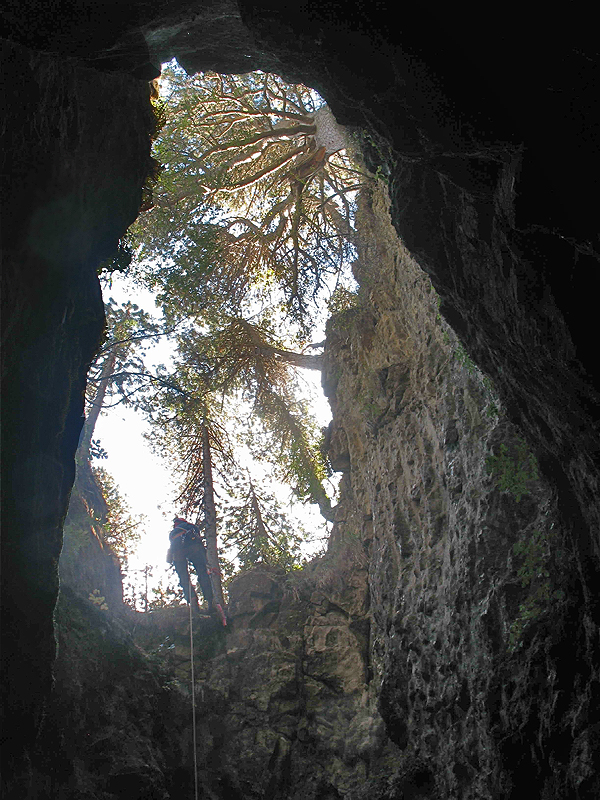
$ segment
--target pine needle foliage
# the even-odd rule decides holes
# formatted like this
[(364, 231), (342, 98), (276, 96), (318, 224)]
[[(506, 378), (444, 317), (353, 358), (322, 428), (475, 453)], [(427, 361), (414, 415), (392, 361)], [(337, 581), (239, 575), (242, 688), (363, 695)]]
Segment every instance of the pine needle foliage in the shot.
[(260, 563), (282, 568), (287, 572), (300, 566), (302, 560), (301, 545), (307, 535), (297, 523), (292, 524), (282, 508), (280, 501), (273, 493), (256, 485), (246, 472), (229, 485), (229, 501), (223, 504), (223, 543), (225, 550), (232, 550), (242, 570)]
[[(165, 106), (169, 113), (154, 150), (163, 168), (153, 194), (154, 207), (139, 220), (134, 230), (139, 256), (146, 264), (146, 278), (167, 302), (172, 296), (170, 281), (196, 282), (197, 303), (207, 309), (214, 300), (225, 302), (230, 312), (253, 292), (276, 289), (284, 294), (287, 307), (299, 324), (306, 324), (312, 302), (318, 295), (328, 276), (337, 275), (353, 254), (355, 195), (366, 179), (348, 154), (348, 138), (318, 94), (303, 85), (289, 85), (276, 75), (258, 72), (241, 75), (201, 74), (190, 78), (180, 69), (170, 65), (163, 74), (163, 82), (168, 88)], [(149, 265), (157, 260), (162, 266), (156, 271)]]
[(122, 565), (126, 566), (128, 558), (135, 550), (141, 538), (141, 530), (144, 524), (144, 517), (140, 515), (133, 517), (127, 502), (120, 492), (118, 487), (110, 473), (101, 467), (93, 467), (92, 472), (96, 483), (106, 505), (106, 513), (103, 519), (101, 528), (103, 541), (110, 546)]

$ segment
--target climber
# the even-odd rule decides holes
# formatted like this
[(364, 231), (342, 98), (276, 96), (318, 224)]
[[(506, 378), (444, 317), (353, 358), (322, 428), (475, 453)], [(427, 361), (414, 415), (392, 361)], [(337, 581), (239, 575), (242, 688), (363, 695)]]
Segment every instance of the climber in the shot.
[(175, 567), (186, 601), (199, 611), (198, 598), (195, 589), (191, 587), (192, 596), (190, 600), (190, 580), (188, 568), (188, 561), (192, 563), (196, 571), (202, 592), (210, 610), (213, 602), (213, 592), (210, 578), (208, 573), (206, 549), (198, 526), (188, 522), (183, 518), (176, 516), (173, 520), (173, 528), (169, 535), (170, 545), (166, 560)]

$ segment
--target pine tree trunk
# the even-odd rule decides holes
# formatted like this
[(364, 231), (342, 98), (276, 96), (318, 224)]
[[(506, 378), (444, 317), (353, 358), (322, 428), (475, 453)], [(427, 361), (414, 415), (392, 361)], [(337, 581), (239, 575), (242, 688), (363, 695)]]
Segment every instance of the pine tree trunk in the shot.
[(299, 353), (262, 344), (261, 348), (266, 354), (275, 353), (284, 361), (293, 365), (301, 368), (320, 371), (323, 367), (323, 354), (312, 355), (303, 353)]
[(89, 459), (89, 453), (96, 424), (103, 405), (110, 378), (114, 372), (117, 356), (117, 348), (113, 347), (103, 366), (96, 394), (84, 424), (77, 452), (77, 456)]
[(217, 545), (216, 508), (215, 504), (209, 431), (205, 420), (202, 427), (203, 475), (204, 492), (205, 530), (208, 566), (216, 571), (210, 574), (213, 587), (214, 597), (214, 602), (220, 604), (222, 608), (224, 604)]

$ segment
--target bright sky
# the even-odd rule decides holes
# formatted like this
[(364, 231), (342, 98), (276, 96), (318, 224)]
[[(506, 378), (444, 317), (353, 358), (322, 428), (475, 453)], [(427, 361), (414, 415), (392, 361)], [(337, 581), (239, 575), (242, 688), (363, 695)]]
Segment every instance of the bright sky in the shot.
[[(101, 412), (94, 434), (108, 454), (108, 459), (95, 462), (109, 471), (118, 485), (121, 494), (129, 505), (133, 518), (143, 514), (147, 519), (142, 528), (142, 537), (136, 553), (129, 558), (129, 572), (124, 583), (131, 581), (141, 586), (143, 579), (142, 570), (148, 565), (153, 568), (149, 586), (156, 585), (168, 576), (172, 579), (173, 573), (168, 567), (165, 558), (168, 547), (168, 534), (173, 516), (182, 510), (174, 505), (176, 489), (172, 481), (168, 462), (153, 453), (143, 435), (148, 428), (141, 414), (122, 404)], [(116, 275), (111, 286), (103, 288), (105, 302), (111, 297), (120, 305), (128, 300), (154, 316), (160, 316), (151, 293), (134, 285), (131, 281)], [(320, 425), (327, 425), (331, 417), (329, 406), (320, 388), (320, 373), (303, 369), (303, 377), (314, 385), (314, 392), (319, 398), (314, 409)], [(323, 520), (315, 506), (302, 506), (296, 503), (296, 509), (306, 529), (317, 531), (323, 524)], [(150, 350), (146, 359), (148, 367), (161, 363), (168, 364), (173, 347), (168, 341), (162, 341)], [(307, 547), (306, 556), (320, 550), (321, 542), (316, 541)]]
[[(96, 462), (111, 472), (135, 519), (142, 513), (146, 518), (138, 550), (129, 560), (129, 570), (141, 570), (147, 565), (152, 566), (154, 582), (158, 582), (165, 574), (167, 566), (165, 559), (168, 543), (169, 522), (178, 510), (173, 507), (174, 488), (168, 467), (164, 460), (154, 454), (142, 435), (147, 427), (141, 415), (132, 409), (121, 404), (101, 412), (93, 437), (100, 440), (108, 455), (108, 459)], [(160, 315), (151, 293), (136, 286), (118, 275), (114, 278), (112, 286), (103, 288), (105, 303), (111, 296), (119, 305), (128, 300), (155, 316)], [(149, 352), (148, 363), (150, 368), (157, 363), (168, 363), (173, 348), (167, 341), (161, 341)]]

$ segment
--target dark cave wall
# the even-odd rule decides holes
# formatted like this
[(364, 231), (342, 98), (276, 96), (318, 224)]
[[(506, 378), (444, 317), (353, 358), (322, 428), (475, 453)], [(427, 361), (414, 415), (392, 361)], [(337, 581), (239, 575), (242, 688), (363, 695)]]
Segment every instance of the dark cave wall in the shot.
[(104, 310), (95, 268), (114, 250), (118, 239), (136, 217), (142, 197), (142, 186), (151, 167), (150, 134), (155, 123), (150, 107), (147, 84), (124, 75), (99, 73), (77, 63), (30, 51), (6, 42), (3, 52), (5, 95), (9, 111), (4, 120), (2, 175), (12, 177), (3, 194), (2, 225), (3, 269), (2, 554), (3, 697), (16, 733), (9, 742), (18, 755), (32, 741), (51, 685), (51, 669), (55, 648), (52, 620), (58, 587), (58, 562), (62, 539), (62, 525), (74, 476), (74, 455), (83, 419), (83, 395), (87, 370), (103, 331)]
[(273, 3), (135, 3), (128, 6), (56, 3), (41, 11), (37, 2), (4, 4), (2, 33), (15, 43), (3, 46), (5, 101), (3, 191), (3, 650), (7, 707), (23, 737), (12, 742), (17, 753), (33, 738), (50, 684), (54, 642), (52, 616), (56, 598), (62, 520), (73, 478), (73, 456), (80, 428), (85, 374), (102, 329), (102, 308), (95, 270), (137, 214), (149, 165), (150, 111), (145, 82), (156, 75), (156, 59), (178, 55), (187, 69), (265, 67), (313, 85), (325, 96), (342, 123), (365, 127), (364, 145), (369, 165), (388, 178), (393, 223), (442, 298), (441, 309), (473, 357), (493, 379), (509, 413), (539, 455), (542, 468), (558, 492), (559, 509), (571, 522), (571, 540), (581, 579), (572, 592), (592, 626), (580, 661), (588, 663), (598, 621), (596, 585), (599, 559), (597, 355), (587, 329), (596, 301), (587, 284), (597, 265), (598, 235), (593, 198), (599, 162), (596, 112), (598, 53), (584, 36), (594, 28), (579, 16), (575, 35), (565, 16), (529, 25), (509, 11), (474, 36), (472, 21), (452, 11), (405, 15), (400, 26), (391, 28), (392, 11), (384, 4), (322, 2), (297, 4), (292, 10)]

